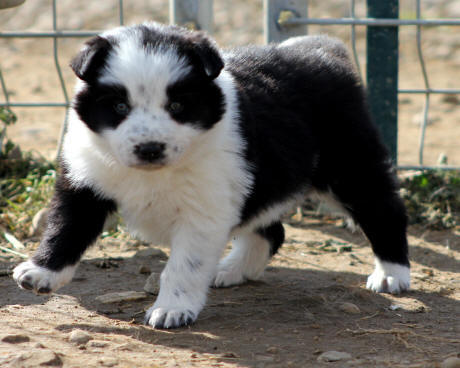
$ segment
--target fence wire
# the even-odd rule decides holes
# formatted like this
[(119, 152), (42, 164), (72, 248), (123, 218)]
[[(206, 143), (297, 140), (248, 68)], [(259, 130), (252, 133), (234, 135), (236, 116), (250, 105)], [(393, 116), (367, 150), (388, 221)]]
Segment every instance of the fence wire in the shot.
[[(460, 167), (448, 166), (424, 166), (424, 153), (426, 130), (428, 123), (430, 104), (430, 98), (432, 94), (460, 94), (460, 88), (432, 88), (429, 79), (422, 47), (422, 27), (460, 26), (460, 19), (423, 19), (421, 9), (421, 0), (416, 0), (416, 19), (392, 19), (358, 18), (355, 12), (355, 0), (350, 0), (350, 16), (346, 18), (315, 18), (291, 16), (278, 19), (278, 26), (287, 27), (299, 25), (351, 25), (351, 33), (352, 54), (360, 75), (363, 76), (356, 46), (356, 26), (416, 26), (416, 46), (419, 63), (421, 67), (424, 85), (423, 89), (408, 88), (398, 89), (398, 94), (421, 94), (425, 96), (420, 132), (418, 156), (418, 165), (412, 166), (398, 166), (399, 169), (410, 170), (429, 169), (458, 170)], [(70, 101), (66, 84), (64, 80), (58, 54), (59, 38), (87, 38), (100, 34), (101, 30), (69, 31), (60, 29), (58, 25), (57, 8), (58, 4), (57, 0), (52, 0), (52, 18), (53, 30), (42, 32), (20, 32), (16, 31), (0, 32), (0, 38), (10, 39), (19, 38), (45, 38), (53, 40), (53, 53), (54, 63), (64, 101), (52, 102), (11, 102), (0, 64), (0, 85), (5, 100), (0, 103), (0, 107), (29, 107), (33, 108), (44, 107), (61, 107), (66, 109), (65, 119), (62, 125), (58, 150), (58, 156), (61, 149), (62, 138), (65, 133), (67, 125), (68, 110), (70, 106)], [(118, 0), (119, 24), (124, 25), (124, 0)], [(172, 5), (178, 2), (191, 3), (194, 1), (176, 0), (170, 0)]]

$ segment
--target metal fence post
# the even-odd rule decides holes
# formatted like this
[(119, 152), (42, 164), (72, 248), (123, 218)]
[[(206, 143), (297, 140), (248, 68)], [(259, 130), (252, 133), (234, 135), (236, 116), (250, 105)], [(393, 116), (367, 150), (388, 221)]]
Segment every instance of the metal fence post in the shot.
[[(369, 99), (370, 110), (374, 120), (382, 132), (384, 141), (388, 148), (395, 165), (397, 162), (397, 141), (398, 137), (397, 114), (398, 70), (398, 26), (392, 26), (379, 27), (370, 25), (367, 29), (367, 84)], [(367, 0), (367, 12), (369, 18), (398, 18), (399, 10), (399, 0)]]
[(276, 42), (280, 42), (291, 37), (305, 35), (307, 32), (307, 26), (304, 24), (297, 24), (293, 25), (284, 23), (294, 18), (306, 18), (308, 14), (308, 0), (264, 0), (264, 35), (265, 43)]
[(213, 19), (213, 0), (169, 0), (170, 23), (180, 25), (190, 29), (207, 31), (208, 33), (212, 33)]

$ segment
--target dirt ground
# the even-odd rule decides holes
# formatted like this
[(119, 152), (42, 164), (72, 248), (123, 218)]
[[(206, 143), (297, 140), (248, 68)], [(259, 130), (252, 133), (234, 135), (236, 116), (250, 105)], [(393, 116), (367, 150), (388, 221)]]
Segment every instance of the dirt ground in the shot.
[[(73, 282), (51, 297), (39, 297), (18, 289), (7, 272), (22, 259), (0, 252), (0, 367), (62, 366), (67, 367), (321, 367), (439, 367), (447, 358), (460, 356), (460, 230), (430, 231), (420, 227), (410, 227), (409, 237), (412, 266), (412, 290), (399, 296), (372, 293), (365, 289), (366, 279), (373, 269), (372, 253), (366, 239), (360, 232), (352, 233), (341, 226), (339, 221), (308, 216), (302, 219), (287, 219), (287, 239), (279, 253), (273, 259), (262, 280), (231, 288), (210, 290), (208, 303), (193, 326), (171, 331), (156, 331), (142, 325), (143, 311), (153, 303), (155, 296), (147, 294), (142, 300), (103, 304), (95, 299), (102, 294), (124, 291), (142, 291), (149, 272), (160, 272), (167, 260), (168, 248), (158, 245), (148, 246), (134, 239), (102, 237), (86, 255)], [(51, 40), (0, 40), (0, 63), (12, 101), (62, 101), (62, 96), (51, 55)], [(460, 100), (454, 96), (432, 96), (425, 154), (426, 164), (435, 164), (440, 154), (446, 154), (450, 164), (460, 165)], [(223, 46), (262, 42), (262, 9), (259, 1), (231, 1), (215, 0), (216, 39)], [(460, 72), (460, 41), (452, 26), (424, 31), (423, 41), (432, 88), (459, 88)], [(33, 149), (48, 157), (54, 157), (61, 123), (64, 116), (63, 110), (55, 108), (17, 109), (18, 123), (7, 132), (24, 149)], [(67, 29), (104, 29), (117, 25), (116, 1), (90, 2), (84, 8), (79, 1), (59, 0), (59, 27)], [(424, 96), (401, 95), (399, 109), (400, 133), (399, 150), (400, 164), (417, 164), (420, 115)], [(29, 0), (22, 8), (0, 11), (0, 30), (42, 30), (51, 28), (50, 0)], [(415, 46), (415, 28), (406, 26), (401, 32), (400, 88), (423, 87)], [(167, 1), (125, 1), (127, 24), (144, 20), (147, 14), (160, 21), (167, 22)], [(458, 0), (427, 1), (423, 2), (427, 17), (460, 17)], [(84, 40), (60, 40), (59, 56), (70, 96), (73, 76), (66, 64)], [(343, 1), (333, 0), (326, 2), (312, 1), (311, 17), (344, 16), (348, 10)], [(350, 33), (347, 27), (310, 27), (310, 33), (331, 33), (349, 42)], [(352, 357), (336, 362), (318, 362), (321, 353), (330, 351), (346, 352)], [(68, 339), (73, 330), (82, 330), (91, 340), (80, 345)], [(364, 65), (364, 48), (363, 29), (358, 29), (358, 52)], [(32, 253), (39, 239), (22, 239), (26, 247), (23, 253)], [(403, 2), (401, 14), (409, 18), (414, 14), (409, 2)], [(364, 13), (363, 2), (357, 1), (359, 15)], [(0, 245), (11, 247), (1, 238)]]
[[(168, 249), (163, 247), (148, 248), (140, 242), (114, 239), (109, 237), (99, 241), (86, 255), (73, 282), (51, 297), (39, 297), (18, 289), (11, 277), (0, 277), (0, 340), (6, 336), (17, 335), (25, 336), (30, 340), (18, 343), (0, 342), (0, 366), (35, 367), (44, 361), (65, 367), (100, 366), (133, 367), (211, 367), (436, 367), (447, 358), (458, 355), (460, 348), (460, 281), (459, 277), (460, 245), (458, 233), (425, 231), (421, 228), (411, 228), (412, 290), (401, 295), (375, 294), (365, 289), (366, 278), (373, 268), (371, 251), (363, 235), (343, 228), (335, 221), (319, 221), (311, 217), (286, 224), (287, 239), (279, 254), (274, 257), (262, 280), (226, 289), (211, 289), (207, 305), (193, 326), (169, 331), (157, 331), (142, 325), (144, 310), (154, 302), (154, 294), (139, 301), (102, 304), (95, 299), (102, 294), (124, 291), (142, 291), (148, 275), (140, 272), (160, 272), (166, 262)], [(344, 352), (351, 355), (351, 360), (334, 363), (318, 363), (319, 354), (330, 351)], [(83, 330), (93, 339), (79, 346), (68, 340), (73, 330)], [(18, 262), (18, 258), (6, 259), (1, 257), (0, 269), (9, 269)], [(29, 243), (27, 250), (32, 250), (37, 243)]]

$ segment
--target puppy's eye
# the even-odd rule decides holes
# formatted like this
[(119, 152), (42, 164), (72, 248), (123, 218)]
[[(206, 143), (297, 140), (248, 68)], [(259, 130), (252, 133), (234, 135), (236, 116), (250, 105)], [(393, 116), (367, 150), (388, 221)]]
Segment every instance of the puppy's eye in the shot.
[(114, 108), (117, 113), (121, 115), (126, 115), (129, 113), (130, 109), (130, 108), (127, 104), (123, 102), (119, 102), (114, 105)]
[(170, 112), (176, 114), (182, 112), (184, 109), (184, 105), (179, 102), (171, 102), (167, 107)]

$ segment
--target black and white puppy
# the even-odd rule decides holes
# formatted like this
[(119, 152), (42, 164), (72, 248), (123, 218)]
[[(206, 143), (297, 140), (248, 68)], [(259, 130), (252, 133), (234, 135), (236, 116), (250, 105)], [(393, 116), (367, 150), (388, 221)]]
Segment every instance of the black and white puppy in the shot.
[[(156, 244), (171, 244), (171, 256), (162, 274), (158, 298), (146, 314), (146, 323), (156, 328), (171, 328), (193, 323), (204, 306), (209, 285), (224, 287), (260, 278), (270, 258), (284, 242), (284, 231), (279, 216), (313, 191), (337, 204), (359, 224), (371, 242), (376, 258), (375, 271), (368, 278), (367, 287), (375, 291), (396, 293), (409, 288), (410, 280), (405, 209), (397, 193), (397, 186), (388, 155), (369, 116), (363, 88), (344, 47), (339, 41), (325, 37), (298, 37), (277, 45), (255, 46), (220, 52), (212, 40), (202, 33), (188, 31), (178, 27), (149, 24), (118, 28), (91, 39), (70, 64), (79, 79), (71, 111), (62, 157), (62, 171), (57, 181), (45, 235), (37, 251), (30, 260), (17, 266), (13, 276), (20, 286), (40, 294), (50, 294), (71, 280), (81, 256), (101, 232), (107, 215), (118, 209), (133, 234)], [(232, 252), (219, 262), (229, 238), (233, 243)]]

